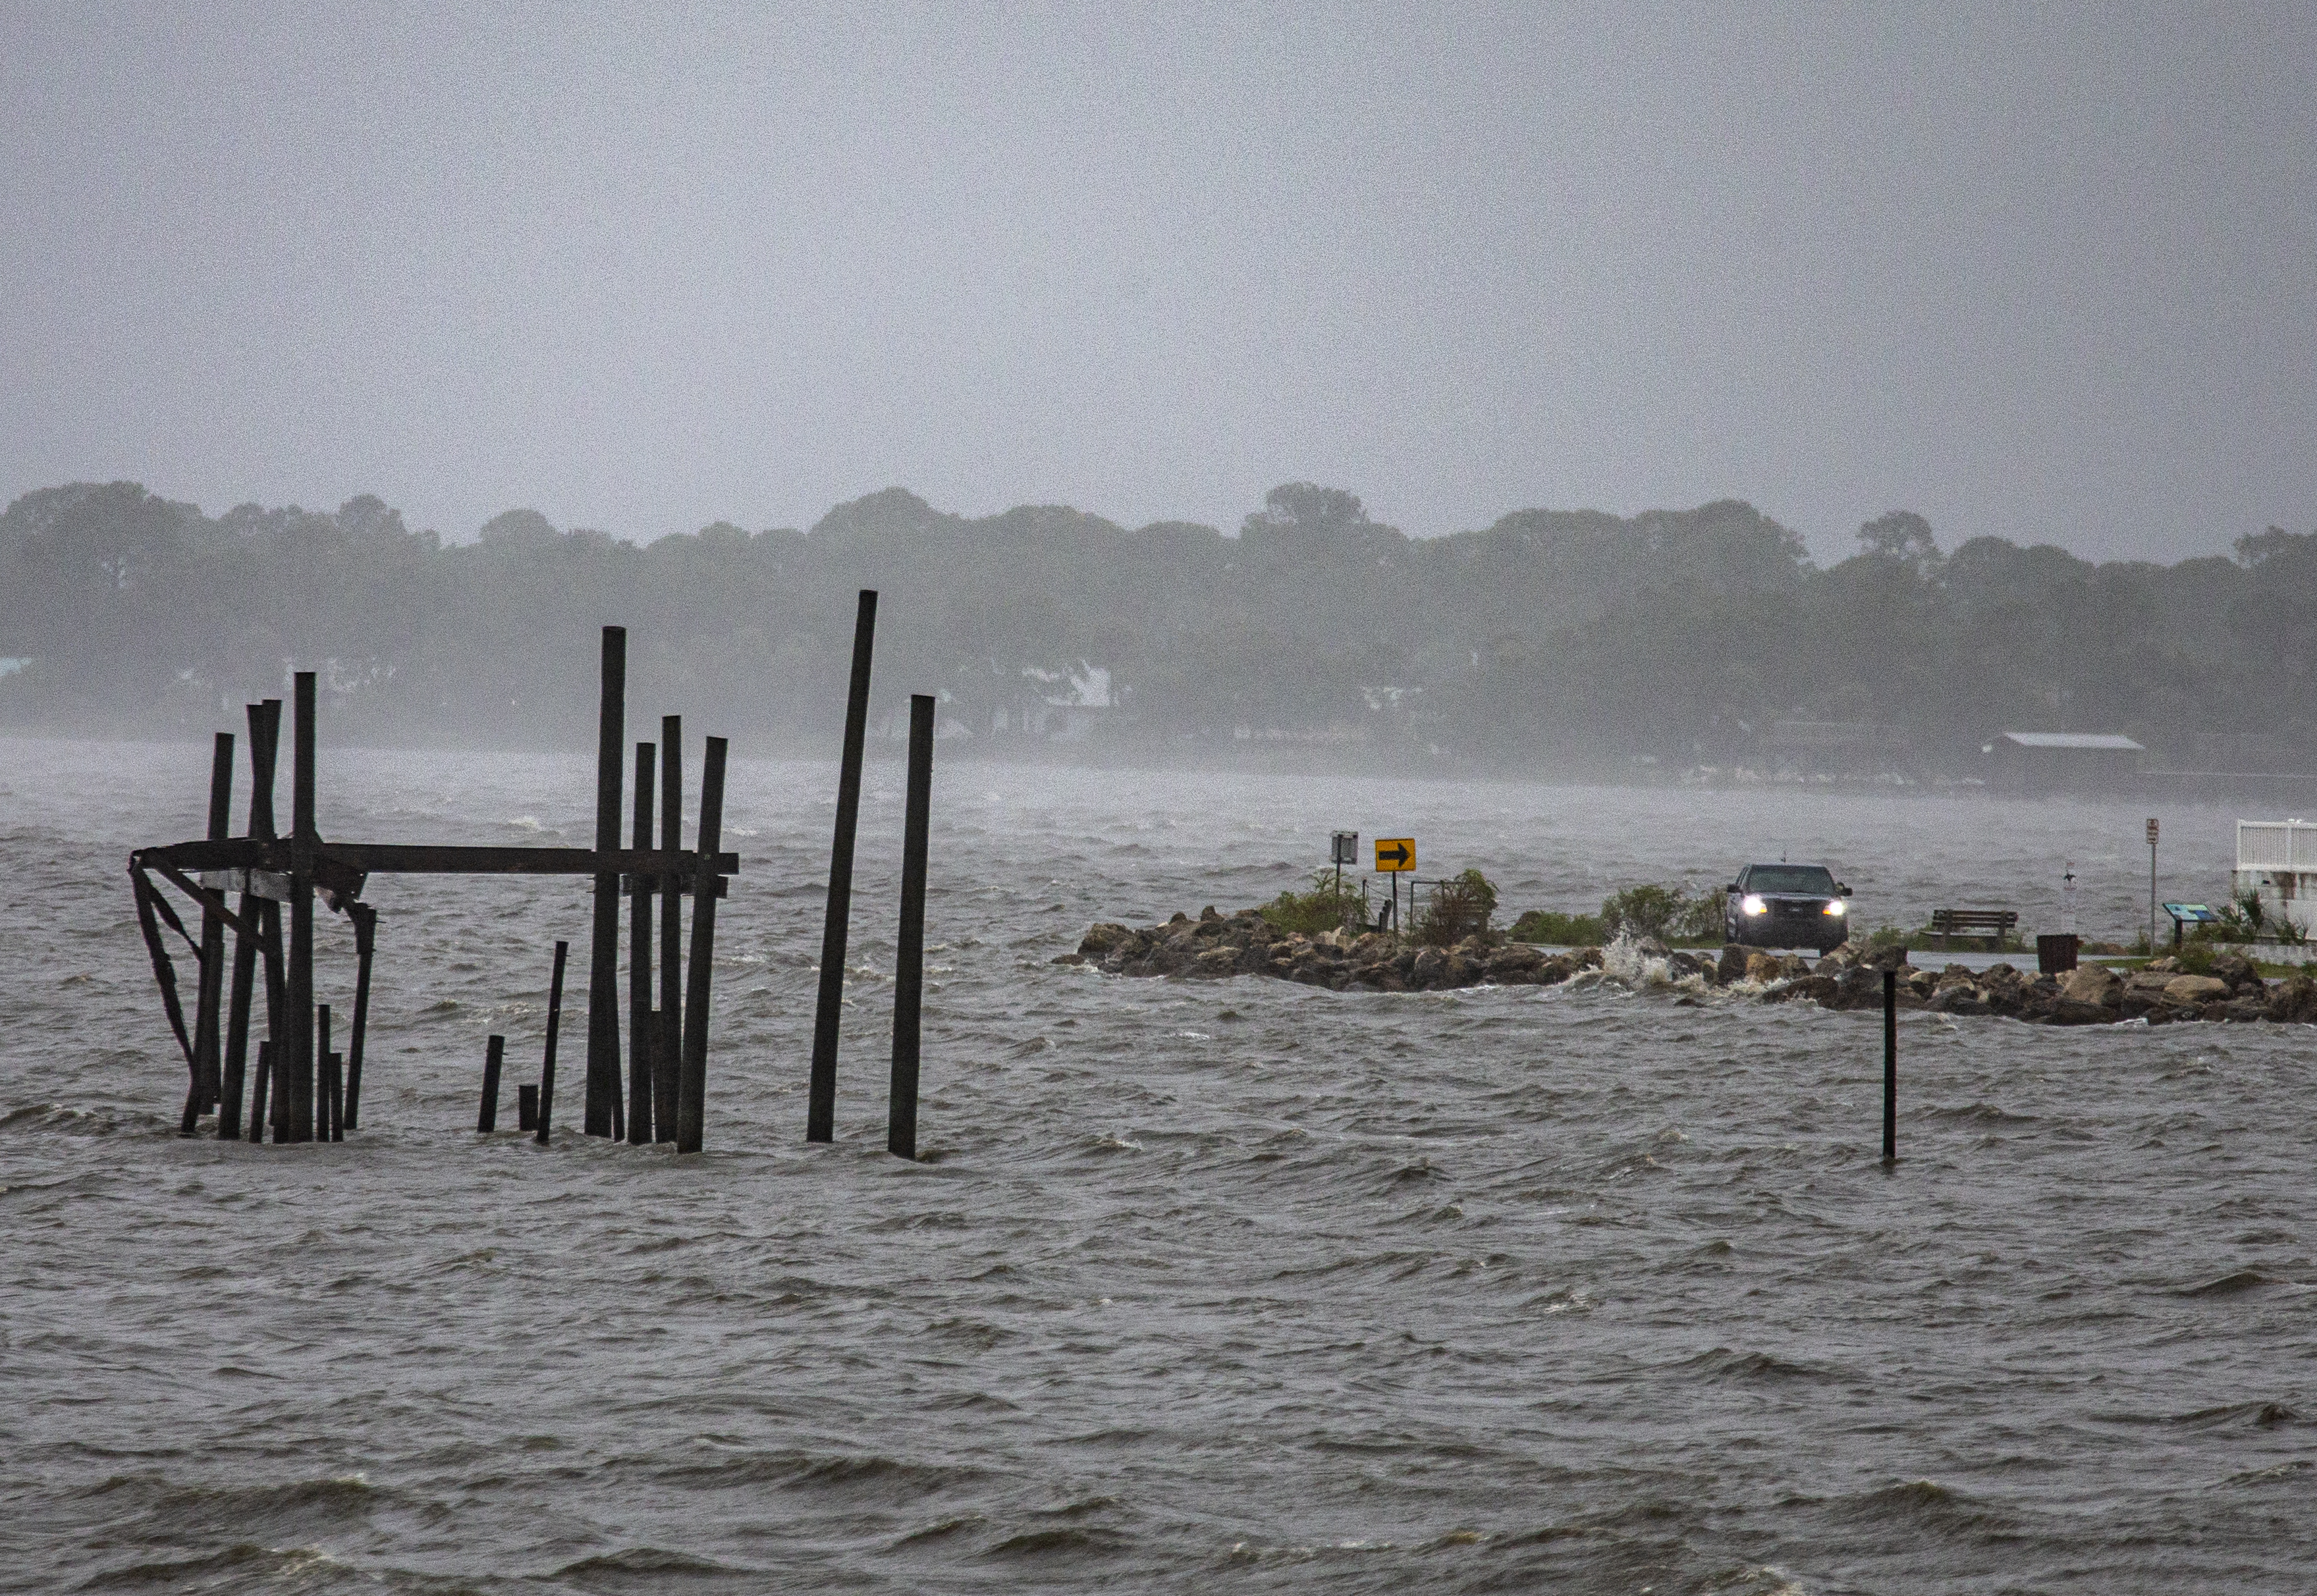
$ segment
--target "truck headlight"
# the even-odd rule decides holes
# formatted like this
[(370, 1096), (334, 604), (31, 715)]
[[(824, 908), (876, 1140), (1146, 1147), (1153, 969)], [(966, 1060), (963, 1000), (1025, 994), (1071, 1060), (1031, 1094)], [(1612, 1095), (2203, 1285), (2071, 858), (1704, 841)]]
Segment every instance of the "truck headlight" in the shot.
[(1748, 895), (1741, 901), (1741, 911), (1749, 916), (1758, 916), (1767, 913), (1767, 906), (1764, 898), (1758, 895)]
[(1825, 914), (1838, 917), (1846, 914), (1846, 905), (1842, 900), (1837, 899), (1827, 902), (1822, 911)]

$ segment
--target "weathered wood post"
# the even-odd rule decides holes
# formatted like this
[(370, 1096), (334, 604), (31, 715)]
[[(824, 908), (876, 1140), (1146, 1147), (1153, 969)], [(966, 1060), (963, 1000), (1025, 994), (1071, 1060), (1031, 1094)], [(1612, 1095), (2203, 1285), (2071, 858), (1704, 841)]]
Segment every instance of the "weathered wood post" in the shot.
[[(681, 1067), (681, 1025), (683, 986), (681, 973), (682, 906), (688, 884), (676, 875), (667, 875), (657, 882), (660, 905), (659, 1007), (654, 1017), (653, 1128), (656, 1141), (673, 1143), (676, 1140)], [(682, 846), (682, 721), (680, 716), (664, 716), (660, 748), (661, 784), (661, 850), (678, 852)]]
[(1886, 968), (1883, 972), (1883, 1159), (1887, 1163), (1896, 1161), (1897, 1009), (1895, 998), (1896, 971)]
[(536, 1138), (541, 1145), (550, 1144), (555, 1068), (563, 986), (568, 947), (568, 941), (559, 940), (556, 943), (541, 1078), (539, 1082)]
[[(644, 1145), (652, 1139), (655, 1074), (659, 1066), (652, 1008), (652, 911), (656, 878), (640, 871), (630, 877), (630, 1087), (628, 1096), (627, 1138), (631, 1145)], [(651, 743), (638, 743), (635, 751), (635, 790), (631, 845), (640, 852), (652, 847), (655, 750)]]
[(328, 1101), (327, 1141), (344, 1142), (343, 1113), (344, 1101), (344, 1054), (332, 1050), (323, 1055)]
[[(264, 935), (263, 902), (246, 879), (240, 902), (225, 1041), (218, 1132), (225, 1140), (240, 1137), (250, 1013), (256, 967)], [(258, 837), (261, 815), (267, 833), (272, 830), (272, 792), (274, 756), (272, 736), (264, 730), (268, 713), (264, 704), (246, 705), (253, 776), (248, 835)], [(250, 1139), (259, 1139), (254, 1124)]]
[(251, 1092), (248, 1139), (254, 1143), (263, 1142), (268, 1120), (268, 1087), (272, 1073), (273, 1044), (269, 1039), (261, 1039), (258, 1046), (255, 1079)]
[(842, 750), (810, 1079), (807, 1141), (832, 1141), (843, 987), (849, 928), (849, 914), (866, 720), (868, 717), (877, 592), (860, 591)]
[(713, 860), (720, 847), (720, 822), (727, 761), (727, 739), (709, 736), (705, 741), (700, 813), (695, 841), (702, 862), (693, 882), (693, 907), (687, 987), (684, 1005), (676, 1146), (679, 1154), (702, 1150), (705, 1067), (717, 896), (723, 880), (714, 870)]
[(488, 1039), (478, 1128), (479, 1133), (495, 1132), (497, 1113), (500, 1096), (505, 1043), (505, 1036), (492, 1033)]
[(535, 1083), (524, 1083), (518, 1086), (518, 1128), (520, 1131), (536, 1131), (540, 1100), (540, 1085)]
[[(585, 1134), (618, 1137), (622, 1123), (620, 1038), (617, 993), (620, 880), (617, 871), (595, 874), (587, 1039)], [(624, 688), (626, 633), (623, 627), (604, 626), (602, 632), (597, 800), (595, 848), (601, 853), (618, 850), (622, 798), (622, 757), (624, 751)]]
[[(221, 1090), (220, 1036), (224, 985), (225, 923), (216, 909), (204, 904), (201, 923), (201, 957), (193, 1044), (192, 1085), (180, 1130), (188, 1136), (195, 1130), (200, 1115), (219, 1106)], [(235, 738), (231, 733), (218, 733), (214, 735), (207, 834), (208, 841), (223, 842), (229, 837)]]
[(331, 1012), (329, 1004), (316, 1004), (317, 1025), (317, 1107), (316, 1140), (326, 1142), (343, 1137), (335, 1133), (335, 1117), (333, 1105), (335, 1088), (332, 1065), (337, 1056), (331, 1049)]
[(936, 700), (927, 695), (912, 695), (899, 943), (895, 974), (895, 1003), (889, 1104), (889, 1152), (906, 1160), (916, 1158), (924, 950), (924, 915)]
[[(269, 1125), (275, 1143), (289, 1140), (289, 1120), (283, 1081), (290, 1030), (286, 941), (282, 902), (271, 896), (260, 897), (257, 905), (264, 931), (261, 951), (265, 985), (267, 1039), (272, 1043), (272, 1065), (268, 1090), (271, 1100)], [(253, 827), (262, 825), (261, 840), (273, 840), (278, 834), (273, 796), (278, 763), (282, 700), (271, 699), (262, 701), (264, 757), (259, 792), (253, 795)]]
[(344, 1083), (344, 1128), (357, 1129), (377, 916), (376, 909), (357, 901), (347, 905), (357, 943), (357, 982)]
[(300, 1142), (314, 1139), (314, 1092), (317, 1059), (314, 1055), (313, 958), (314, 851), (318, 835), (315, 811), (316, 716), (316, 677), (313, 672), (298, 672), (293, 682), (293, 772), (291, 903), (291, 925), (288, 982), (289, 1030), (287, 1057), (277, 1048), (284, 1077), (279, 1095), (287, 1099), (289, 1139)]

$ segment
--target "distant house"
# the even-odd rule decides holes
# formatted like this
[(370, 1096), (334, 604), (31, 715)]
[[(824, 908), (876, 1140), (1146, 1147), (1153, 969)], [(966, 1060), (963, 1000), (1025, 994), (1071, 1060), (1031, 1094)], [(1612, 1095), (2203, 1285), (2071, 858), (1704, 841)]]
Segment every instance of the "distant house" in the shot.
[(2130, 784), (2140, 771), (2143, 745), (2120, 733), (2003, 732), (1982, 750), (1990, 761), (1990, 785), (2012, 791), (2042, 791), (2112, 788)]

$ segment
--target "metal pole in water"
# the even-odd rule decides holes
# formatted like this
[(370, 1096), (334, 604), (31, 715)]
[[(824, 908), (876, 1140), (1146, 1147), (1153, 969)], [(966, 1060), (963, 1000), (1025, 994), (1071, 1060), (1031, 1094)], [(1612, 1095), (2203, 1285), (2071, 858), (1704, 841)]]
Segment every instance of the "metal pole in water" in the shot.
[(1886, 1163), (1896, 1162), (1896, 1145), (1897, 1030), (1895, 994), (1896, 971), (1886, 968), (1883, 973), (1883, 1158)]
[(807, 1141), (826, 1143), (832, 1140), (845, 959), (847, 949), (854, 856), (871, 681), (873, 638), (878, 593), (873, 590), (860, 591), (847, 709), (843, 743), (810, 1077)]
[(931, 784), (936, 700), (929, 695), (912, 695), (899, 946), (896, 966), (891, 1067), (889, 1092), (889, 1152), (906, 1160), (916, 1158), (920, 1057), (920, 1014), (923, 980), (924, 919)]
[(547, 1146), (550, 1140), (556, 1056), (564, 978), (569, 942), (559, 940), (556, 944), (541, 1080), (538, 1087), (537, 1142)]
[[(617, 872), (595, 874), (588, 1020), (584, 1133), (618, 1137), (623, 1116), (620, 1101), (621, 1070), (617, 984), (620, 883)], [(600, 852), (617, 851), (622, 800), (622, 756), (624, 750), (625, 628), (606, 625), (602, 631), (597, 803), (595, 848)]]

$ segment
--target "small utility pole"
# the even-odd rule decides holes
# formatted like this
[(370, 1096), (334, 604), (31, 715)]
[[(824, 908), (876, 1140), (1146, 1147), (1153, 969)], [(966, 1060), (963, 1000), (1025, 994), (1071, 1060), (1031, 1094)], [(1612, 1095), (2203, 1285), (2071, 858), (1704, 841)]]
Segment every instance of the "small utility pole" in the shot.
[(2151, 816), (2146, 821), (2146, 838), (2151, 858), (2149, 897), (2148, 943), (2152, 958), (2155, 954), (2157, 944), (2156, 919), (2157, 915), (2157, 878), (2159, 828), (2158, 818)]

